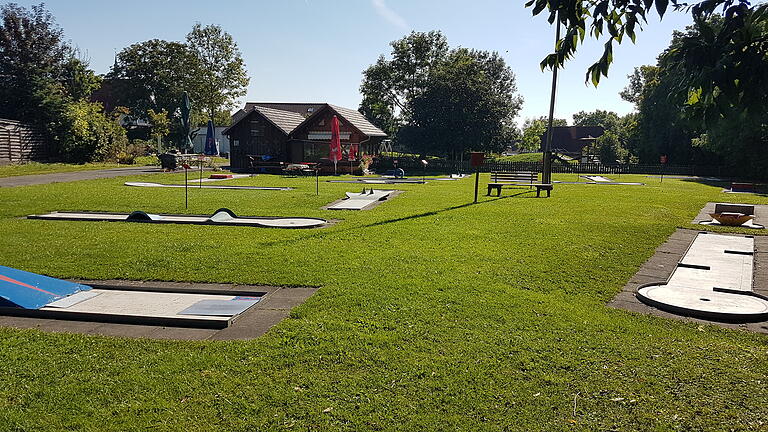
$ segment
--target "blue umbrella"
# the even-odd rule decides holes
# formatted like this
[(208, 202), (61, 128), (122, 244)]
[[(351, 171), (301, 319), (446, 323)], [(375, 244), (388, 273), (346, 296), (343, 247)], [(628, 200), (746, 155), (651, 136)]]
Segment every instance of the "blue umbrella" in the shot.
[(209, 120), (207, 126), (207, 131), (205, 144), (204, 149), (204, 155), (215, 155), (218, 153), (214, 137), (214, 128), (213, 124), (211, 120)]

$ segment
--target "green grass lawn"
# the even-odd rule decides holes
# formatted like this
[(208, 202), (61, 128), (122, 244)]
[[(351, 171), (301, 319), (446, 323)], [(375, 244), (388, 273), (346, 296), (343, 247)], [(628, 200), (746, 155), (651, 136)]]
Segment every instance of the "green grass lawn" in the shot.
[(29, 162), (21, 164), (12, 164), (0, 166), (0, 178), (5, 177), (39, 174), (44, 174), (68, 172), (94, 170), (114, 168), (134, 166), (141, 166), (139, 165), (129, 165), (113, 163), (93, 163), (77, 164), (55, 163), (49, 163)]
[(507, 156), (499, 156), (493, 159), (498, 162), (542, 162), (542, 153), (538, 152), (539, 153), (523, 153)]
[[(183, 190), (122, 187), (123, 178), (0, 189), (1, 264), (63, 278), (119, 278), (323, 286), (318, 292), (266, 335), (253, 341), (191, 342), (120, 339), (2, 328), (0, 332), (0, 430), (406, 430), (766, 430), (768, 426), (768, 339), (763, 335), (634, 314), (604, 307), (676, 227), (687, 226), (707, 201), (768, 203), (767, 197), (722, 194), (719, 187), (684, 181), (621, 175), (621, 181), (644, 181), (646, 186), (558, 185), (550, 199), (537, 199), (527, 189), (507, 190), (501, 199), (481, 196), (479, 204), (471, 205), (473, 180), (433, 181), (425, 185), (386, 185), (406, 192), (368, 212), (331, 212), (319, 208), (362, 186), (322, 182), (316, 197), (314, 179), (259, 176), (224, 183), (298, 187), (293, 191), (190, 190), (190, 209), (184, 210)], [(328, 229), (305, 230), (28, 220), (22, 216), (55, 210), (132, 211), (209, 214), (224, 206), (241, 215), (308, 216), (343, 219)], [(183, 173), (130, 178), (136, 180), (171, 182), (183, 179)]]

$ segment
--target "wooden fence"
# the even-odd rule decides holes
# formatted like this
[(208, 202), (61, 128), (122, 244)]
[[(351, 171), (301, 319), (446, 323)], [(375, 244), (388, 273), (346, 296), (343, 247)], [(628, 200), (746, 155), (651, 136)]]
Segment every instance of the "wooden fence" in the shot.
[(45, 138), (32, 127), (28, 125), (14, 120), (0, 119), (0, 164), (14, 163), (45, 159), (49, 156), (48, 147)]

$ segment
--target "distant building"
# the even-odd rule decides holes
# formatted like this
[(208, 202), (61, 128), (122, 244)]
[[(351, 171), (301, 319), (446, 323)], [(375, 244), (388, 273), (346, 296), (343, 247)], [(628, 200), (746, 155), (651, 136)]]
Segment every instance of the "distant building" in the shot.
[[(223, 126), (215, 126), (214, 139), (218, 145), (219, 154), (230, 154), (230, 147), (229, 138), (225, 135), (223, 135), (223, 131), (227, 128)], [(192, 140), (194, 153), (203, 153), (205, 148), (205, 144), (207, 129), (205, 126), (199, 128), (196, 136)]]
[(295, 163), (310, 162), (328, 164), (329, 148), (331, 133), (331, 119), (336, 114), (340, 127), (340, 137), (344, 158), (339, 165), (344, 167), (347, 153), (352, 144), (358, 144), (358, 155), (376, 153), (382, 140), (386, 137), (385, 133), (371, 123), (358, 111), (325, 103), (272, 103), (250, 102), (232, 116), (232, 125), (223, 131), (230, 141), (230, 160), (232, 169), (249, 170), (252, 161), (259, 160), (274, 162)]
[[(551, 152), (556, 153), (563, 154), (576, 159), (581, 160), (582, 156), (586, 156), (585, 148), (593, 144), (596, 139), (603, 135), (605, 131), (602, 126), (553, 126), (553, 137), (551, 147)], [(546, 131), (541, 137), (541, 151), (543, 151), (547, 137)]]

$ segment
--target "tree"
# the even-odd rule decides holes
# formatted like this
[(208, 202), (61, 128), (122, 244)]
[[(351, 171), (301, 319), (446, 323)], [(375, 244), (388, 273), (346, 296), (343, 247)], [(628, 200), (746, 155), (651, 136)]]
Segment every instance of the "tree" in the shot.
[(168, 114), (166, 111), (155, 112), (152, 108), (147, 111), (147, 118), (151, 128), (150, 135), (159, 145), (170, 132), (171, 123), (169, 119)]
[(517, 94), (515, 76), (498, 54), (462, 48), (450, 49), (444, 36), (439, 32), (413, 33), (392, 43), (392, 60), (387, 60), (383, 55), (363, 73), (363, 82), (360, 89), (364, 99), (359, 110), (392, 135), (396, 135), (397, 141), (416, 151), (426, 153), (456, 155), (468, 149), (498, 151), (507, 146), (516, 131), (513, 121), (522, 104), (522, 98)]
[(172, 115), (178, 107), (180, 95), (185, 91), (196, 86), (199, 81), (201, 66), (198, 57), (186, 44), (154, 39), (129, 46), (118, 53), (108, 78), (114, 80), (117, 92), (120, 96), (118, 103), (129, 108), (135, 117), (143, 117), (149, 109), (159, 112), (164, 110)]
[(532, 8), (533, 16), (547, 11), (549, 24), (563, 25), (565, 30), (556, 44), (555, 52), (547, 55), (541, 63), (542, 68), (561, 65), (572, 56), (589, 31), (590, 36), (599, 40), (606, 35), (603, 53), (599, 60), (588, 68), (586, 79), (597, 86), (601, 76), (607, 76), (610, 65), (613, 60), (613, 43), (621, 44), (626, 36), (635, 43), (637, 29), (647, 22), (647, 15), (653, 8), (662, 18), (671, 4), (675, 10), (690, 12), (696, 21), (704, 21), (710, 18), (718, 11), (722, 11), (727, 23), (716, 36), (721, 40), (733, 40), (729, 53), (735, 55), (748, 48), (751, 41), (746, 41), (742, 34), (745, 28), (756, 22), (765, 23), (768, 19), (768, 4), (761, 4), (751, 7), (748, 0), (701, 0), (694, 4), (679, 0), (568, 0), (564, 1), (544, 0), (528, 0), (524, 6)]
[[(633, 155), (637, 144), (636, 114), (629, 114), (623, 117), (611, 111), (599, 110), (599, 109), (592, 112), (581, 111), (573, 115), (574, 126), (599, 126), (604, 128), (606, 134), (611, 134), (610, 138), (605, 138), (611, 143), (609, 147), (613, 147), (615, 139), (616, 150), (611, 150), (612, 153), (604, 153), (606, 156), (604, 163), (615, 163), (616, 159), (625, 160), (631, 155)], [(600, 142), (598, 139), (598, 154), (600, 147)]]
[(412, 115), (413, 125), (422, 129), (423, 143), (433, 151), (454, 156), (471, 149), (498, 152), (502, 151), (511, 140), (514, 120), (522, 105), (522, 98), (516, 94), (515, 76), (498, 54), (459, 48), (450, 52), (443, 62), (433, 68), (429, 75), (425, 88), (412, 102)]
[(64, 87), (61, 83), (61, 73), (72, 50), (63, 41), (63, 32), (56, 24), (52, 16), (42, 4), (28, 9), (23, 8), (13, 3), (0, 6), (0, 18), (3, 22), (0, 26), (0, 117), (19, 120), (31, 123), (41, 128), (49, 140), (56, 141), (63, 126), (61, 118), (66, 109), (68, 98)]
[(102, 80), (100, 76), (96, 75), (94, 71), (88, 68), (89, 64), (86, 60), (80, 59), (73, 55), (65, 61), (61, 70), (61, 81), (65, 87), (67, 93), (75, 100), (81, 100), (89, 98), (94, 91), (100, 87)]
[[(526, 119), (522, 128), (522, 137), (519, 146), (519, 150), (530, 151), (532, 152), (541, 150), (541, 142), (542, 136), (546, 133), (548, 124), (548, 117), (542, 116), (538, 118)], [(553, 126), (567, 126), (567, 121), (564, 119), (553, 118)]]
[[(764, 45), (754, 44), (750, 50), (737, 54), (739, 68), (749, 67), (757, 74), (739, 81), (738, 90), (729, 83), (714, 87), (718, 90), (701, 89), (699, 76), (710, 75), (703, 82), (718, 82), (726, 76), (736, 79), (726, 66), (735, 61), (734, 57), (722, 56), (724, 51), (712, 46), (711, 35), (720, 33), (719, 27), (727, 22), (717, 16), (706, 22), (697, 22), (682, 32), (675, 32), (669, 47), (659, 57), (657, 65), (638, 67), (630, 77), (629, 84), (621, 94), (624, 99), (633, 102), (637, 110), (637, 153), (642, 161), (656, 163), (660, 154), (667, 154), (674, 163), (686, 163), (727, 164), (742, 174), (760, 176), (767, 158), (768, 131), (768, 110), (764, 104), (751, 102), (737, 103), (744, 96), (733, 93), (749, 92), (751, 99), (762, 100), (767, 91), (765, 77), (768, 72), (768, 57)], [(749, 31), (749, 38), (768, 38), (768, 27), (762, 26)], [(725, 93), (731, 93), (731, 99), (725, 97)]]
[(601, 126), (607, 131), (611, 131), (615, 133), (618, 133), (620, 125), (620, 117), (615, 112), (600, 110), (599, 109), (592, 112), (581, 111), (573, 115), (574, 126)]
[(203, 26), (198, 22), (186, 37), (187, 44), (198, 60), (201, 69), (195, 81), (197, 85), (190, 88), (192, 97), (200, 106), (205, 108), (211, 120), (215, 120), (218, 113), (232, 108), (237, 98), (245, 95), (249, 80), (241, 54), (236, 43), (230, 34), (223, 30), (220, 26), (214, 25)]
[[(104, 113), (100, 105), (94, 105), (84, 101), (99, 84), (99, 78), (88, 67), (87, 61), (76, 57), (76, 51), (63, 41), (63, 30), (57, 26), (53, 17), (42, 4), (26, 9), (12, 3), (0, 7), (0, 101), (0, 117), (20, 120), (37, 126), (43, 133), (51, 145), (53, 157), (78, 161), (101, 159), (108, 153), (105, 149), (113, 144), (119, 146), (122, 142), (117, 131), (111, 128), (110, 120)], [(102, 139), (85, 133), (91, 126), (108, 134), (104, 138), (109, 141), (109, 145), (97, 141)]]
[(594, 142), (597, 149), (597, 154), (602, 164), (615, 164), (624, 160), (627, 153), (621, 144), (618, 135), (612, 131), (607, 131)]
[(691, 138), (698, 135), (681, 113), (681, 107), (670, 99), (670, 89), (676, 78), (668, 75), (660, 66), (642, 66), (635, 69), (634, 73), (629, 76), (629, 84), (621, 93), (622, 98), (635, 104), (637, 112), (634, 132), (635, 140), (627, 145), (642, 163), (658, 163), (660, 154), (667, 155), (671, 163), (680, 164), (694, 163), (707, 158), (691, 147)]
[(377, 62), (363, 71), (363, 81), (359, 90), (363, 96), (360, 111), (366, 115), (378, 126), (391, 135), (395, 135), (401, 126), (409, 123), (412, 112), (413, 99), (425, 91), (431, 69), (442, 61), (448, 53), (448, 44), (446, 39), (438, 30), (425, 33), (414, 32), (399, 40), (390, 43), (392, 60), (387, 60), (383, 55), (378, 58)]

